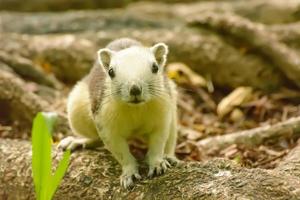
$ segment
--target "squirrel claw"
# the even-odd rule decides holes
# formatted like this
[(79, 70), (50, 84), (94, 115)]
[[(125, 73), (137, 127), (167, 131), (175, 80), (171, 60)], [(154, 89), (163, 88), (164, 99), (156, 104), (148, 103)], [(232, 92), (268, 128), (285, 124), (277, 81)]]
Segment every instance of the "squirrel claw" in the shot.
[(159, 175), (164, 174), (171, 165), (170, 164), (166, 159), (162, 159), (162, 160), (157, 162), (156, 164), (152, 166), (150, 165), (148, 174), (148, 178), (149, 176), (150, 178), (154, 176), (155, 175)]
[(69, 136), (60, 141), (58, 145), (58, 148), (64, 150), (64, 151), (68, 149), (69, 150), (73, 151), (80, 148), (85, 148), (86, 145), (90, 143), (90, 139), (84, 138), (77, 138), (70, 136)]
[(175, 156), (165, 156), (164, 160), (165, 158), (171, 166), (176, 166), (182, 161), (178, 160)]
[(133, 183), (134, 183), (133, 179), (140, 180), (141, 178), (141, 177), (138, 172), (136, 172), (132, 174), (122, 174), (121, 178), (120, 179), (120, 183), (125, 189), (129, 189), (133, 187)]

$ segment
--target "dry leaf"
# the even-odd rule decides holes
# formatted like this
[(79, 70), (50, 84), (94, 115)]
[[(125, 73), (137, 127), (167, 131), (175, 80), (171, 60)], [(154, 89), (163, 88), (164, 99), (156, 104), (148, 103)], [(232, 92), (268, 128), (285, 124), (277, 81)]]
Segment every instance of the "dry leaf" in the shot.
[(182, 63), (172, 63), (167, 66), (167, 71), (168, 77), (176, 81), (177, 83), (182, 84), (191, 84), (194, 86), (198, 86), (203, 87), (207, 85), (207, 83), (205, 79), (201, 76), (193, 71), (186, 65)]
[(217, 107), (217, 114), (221, 117), (223, 117), (231, 112), (235, 107), (247, 102), (251, 99), (253, 90), (251, 87), (238, 87), (227, 96), (221, 100)]

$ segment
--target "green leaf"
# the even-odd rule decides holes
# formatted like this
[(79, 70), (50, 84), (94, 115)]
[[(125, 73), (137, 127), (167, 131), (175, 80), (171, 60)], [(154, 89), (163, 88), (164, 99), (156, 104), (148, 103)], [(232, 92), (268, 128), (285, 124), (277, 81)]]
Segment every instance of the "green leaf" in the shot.
[(36, 198), (39, 200), (50, 200), (54, 194), (60, 183), (66, 171), (69, 164), (70, 158), (70, 151), (65, 152), (62, 159), (58, 165), (57, 169), (52, 176), (51, 169), (51, 150), (52, 136), (51, 136), (55, 121), (56, 121), (57, 117), (56, 113), (38, 113), (34, 120), (33, 124), (32, 133), (32, 170), (35, 188), (36, 194)]
[(54, 194), (62, 179), (67, 169), (69, 164), (70, 158), (71, 153), (70, 150), (67, 150), (64, 154), (62, 159), (58, 165), (58, 166), (54, 174), (51, 178), (51, 181), (49, 185), (49, 194), (51, 198)]
[(38, 113), (34, 120), (33, 124), (32, 133), (32, 170), (35, 188), (37, 200), (48, 200), (52, 198), (49, 195), (48, 189), (47, 184), (48, 186), (50, 181), (51, 175), (51, 148), (52, 138), (51, 136), (52, 128), (55, 122), (56, 116), (52, 113)]

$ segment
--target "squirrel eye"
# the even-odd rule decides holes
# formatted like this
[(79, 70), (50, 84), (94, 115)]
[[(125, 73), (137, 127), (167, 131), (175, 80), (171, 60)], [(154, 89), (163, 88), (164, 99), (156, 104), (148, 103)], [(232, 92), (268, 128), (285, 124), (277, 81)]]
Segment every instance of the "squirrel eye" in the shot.
[(153, 63), (152, 68), (152, 73), (157, 73), (159, 69), (158, 65), (155, 63)]
[(115, 77), (115, 73), (113, 69), (111, 67), (108, 71), (108, 73), (111, 78)]

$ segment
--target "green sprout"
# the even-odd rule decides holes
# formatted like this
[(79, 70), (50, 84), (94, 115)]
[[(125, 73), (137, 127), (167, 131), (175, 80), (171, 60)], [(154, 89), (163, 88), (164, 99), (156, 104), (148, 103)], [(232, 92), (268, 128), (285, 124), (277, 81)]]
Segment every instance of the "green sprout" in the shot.
[(66, 151), (63, 155), (62, 159), (58, 165), (56, 170), (52, 175), (51, 143), (52, 145), (52, 132), (54, 124), (58, 116), (54, 113), (38, 113), (34, 120), (33, 124), (32, 133), (32, 169), (33, 177), (35, 188), (36, 196), (37, 200), (51, 200), (65, 173), (69, 164), (70, 158), (70, 151)]

